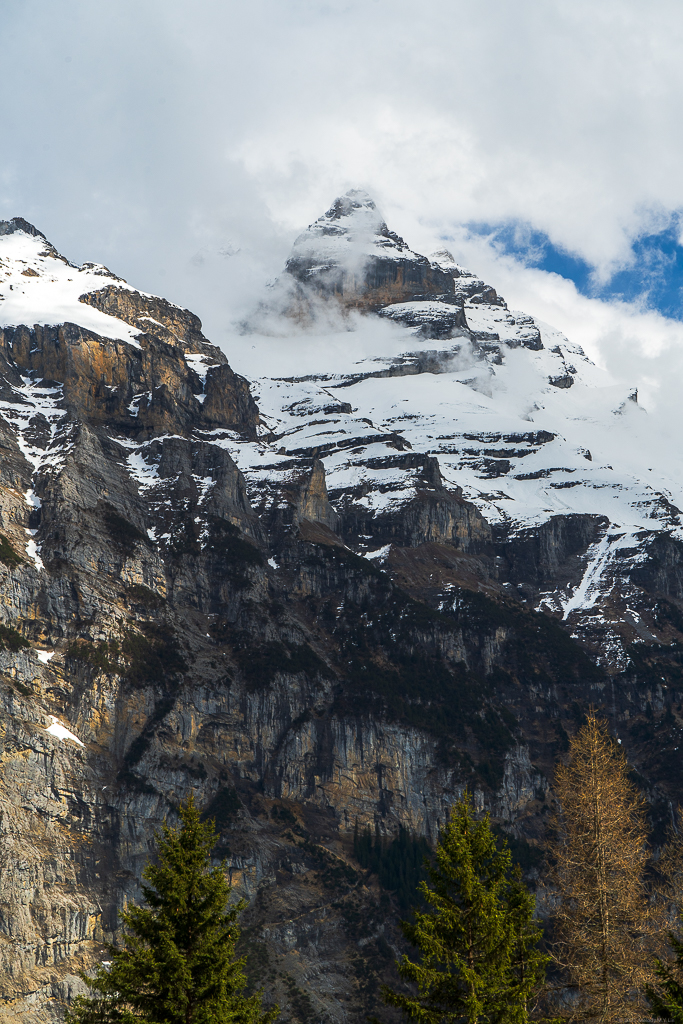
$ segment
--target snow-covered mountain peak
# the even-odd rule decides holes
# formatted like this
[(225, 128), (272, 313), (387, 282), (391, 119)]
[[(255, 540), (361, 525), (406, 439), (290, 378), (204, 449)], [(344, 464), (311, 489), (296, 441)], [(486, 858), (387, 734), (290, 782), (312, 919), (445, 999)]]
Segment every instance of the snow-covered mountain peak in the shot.
[[(362, 190), (351, 190), (341, 197), (296, 239), (286, 266), (286, 281), (281, 281), (287, 298), (281, 312), (310, 329), (312, 320), (320, 315), (319, 300), (331, 301), (333, 306), (381, 314), (390, 320), (403, 321), (425, 337), (458, 337), (465, 326), (464, 316), (456, 310), (467, 302), (507, 308), (505, 302), (494, 289), (455, 261), (451, 251), (443, 248), (427, 257), (412, 250), (402, 237), (389, 229), (371, 197)], [(399, 305), (412, 304), (403, 317)], [(334, 325), (335, 315), (326, 318)]]
[(52, 246), (41, 232), (22, 218), (15, 218), (10, 221), (0, 221), (0, 327), (27, 325), (53, 325), (72, 323), (103, 337), (124, 341), (136, 346), (140, 330), (80, 300), (82, 296), (102, 289), (113, 283), (122, 289), (135, 290), (100, 264), (87, 263), (80, 267), (71, 263)]
[(0, 220), (0, 235), (10, 235), (20, 231), (26, 234), (43, 238), (46, 242), (45, 236), (38, 229), (23, 218), (19, 217), (15, 217), (8, 221), (4, 220)]
[(355, 211), (362, 210), (376, 211), (377, 207), (373, 199), (365, 190), (359, 189), (350, 189), (347, 193), (336, 199), (330, 208), (319, 220), (337, 220), (351, 216)]
[(376, 312), (385, 305), (413, 300), (432, 300), (456, 302), (453, 273), (410, 249), (403, 238), (389, 229), (372, 198), (360, 190), (352, 190), (341, 197), (296, 239), (286, 266), (286, 279), (293, 288), (294, 296), (284, 313), (307, 326), (316, 314), (310, 310), (320, 300), (341, 300), (342, 308)]
[(0, 221), (0, 330), (7, 328), (73, 325), (101, 338), (124, 343), (139, 349), (146, 335), (155, 335), (180, 348), (188, 355), (203, 353), (212, 364), (225, 358), (201, 335), (201, 321), (194, 314), (164, 299), (136, 289), (101, 263), (86, 262), (79, 266), (62, 256), (40, 231), (20, 217), (9, 221)]
[(446, 249), (442, 249), (436, 251), (428, 256), (431, 263), (435, 264), (455, 277), (476, 277), (473, 273), (456, 262), (451, 252)]
[(314, 261), (308, 270), (329, 269), (333, 267), (357, 264), (370, 256), (397, 259), (420, 259), (411, 251), (402, 238), (389, 230), (374, 201), (366, 192), (354, 189), (335, 200), (330, 209), (309, 226), (295, 241), (288, 265), (290, 271), (302, 261)]
[[(172, 409), (157, 412), (150, 382), (127, 382), (116, 390), (117, 415), (107, 417), (111, 430), (141, 431), (136, 446), (143, 461), (150, 441), (143, 437), (143, 418), (153, 433), (163, 421), (171, 433), (188, 431), (206, 444), (228, 450), (243, 472), (255, 507), (279, 502), (288, 482), (308, 471), (312, 460), (324, 467), (331, 507), (340, 520), (363, 523), (357, 537), (345, 538), (363, 554), (386, 545), (385, 517), (397, 517), (428, 488), (445, 490), (471, 501), (498, 536), (520, 537), (568, 517), (590, 518), (600, 545), (590, 591), (612, 586), (629, 550), (635, 560), (657, 532), (683, 538), (683, 460), (659, 439), (655, 424), (636, 403), (632, 385), (611, 380), (559, 332), (527, 313), (509, 310), (491, 287), (462, 267), (447, 249), (422, 257), (389, 231), (370, 196), (353, 192), (342, 197), (297, 240), (285, 275), (303, 298), (314, 294), (313, 312), (322, 305), (365, 314), (348, 318), (345, 331), (324, 326), (284, 338), (251, 333), (249, 345), (239, 336), (227, 353), (231, 366), (248, 379), (260, 410), (260, 436), (245, 388), (202, 337), (198, 319), (160, 299), (142, 296), (98, 264), (71, 265), (52, 249), (42, 235), (18, 222), (0, 232), (0, 326), (77, 324), (102, 337), (146, 345), (144, 331), (183, 350)], [(234, 405), (254, 429), (227, 429), (223, 396), (228, 383), (234, 392)], [(578, 597), (549, 588), (545, 603), (578, 614)], [(16, 420), (27, 397), (22, 393), (10, 403)], [(343, 262), (356, 246), (363, 259)], [(106, 400), (114, 407), (114, 384)], [(61, 409), (59, 394), (49, 398)], [(26, 358), (38, 359), (38, 346)]]
[[(425, 488), (423, 466), (438, 464), (442, 485), (472, 501), (498, 537), (523, 538), (570, 528), (553, 524), (571, 522), (596, 540), (585, 556), (583, 589), (556, 589), (550, 580), (542, 602), (559, 613), (593, 622), (604, 602), (632, 592), (626, 580), (660, 532), (683, 541), (683, 460), (659, 434), (656, 422), (638, 405), (633, 383), (615, 381), (591, 362), (579, 346), (528, 313), (510, 310), (492, 287), (463, 267), (445, 248), (426, 257), (411, 252), (411, 264), (371, 254), (356, 273), (323, 274), (324, 258), (348, 245), (358, 222), (378, 229), (379, 218), (374, 203), (348, 196), (339, 201), (298, 239), (287, 270), (325, 302), (365, 314), (346, 324), (356, 329), (337, 332), (321, 322), (320, 331), (276, 339), (251, 334), (251, 344), (227, 353), (232, 366), (251, 380), (265, 430), (259, 445), (223, 440), (244, 472), (254, 501), (261, 505), (314, 456), (324, 464), (330, 501), (340, 518), (364, 523), (359, 551), (385, 544), (379, 524), (386, 516), (400, 516)], [(309, 262), (296, 259), (306, 249)]]

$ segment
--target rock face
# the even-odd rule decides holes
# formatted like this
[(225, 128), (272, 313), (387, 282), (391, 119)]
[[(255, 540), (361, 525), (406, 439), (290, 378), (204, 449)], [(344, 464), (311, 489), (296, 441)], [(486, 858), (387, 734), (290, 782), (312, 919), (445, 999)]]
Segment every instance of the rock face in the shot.
[[(655, 813), (680, 794), (679, 732), (683, 649), (683, 542), (678, 507), (650, 465), (622, 470), (600, 439), (622, 429), (628, 443), (639, 408), (614, 386), (603, 387), (580, 350), (525, 314), (509, 312), (495, 292), (443, 253), (421, 258), (386, 228), (369, 197), (351, 192), (297, 241), (287, 272), (307, 298), (366, 313), (379, 349), (363, 350), (363, 327), (346, 335), (334, 370), (306, 365), (294, 335), (277, 341), (300, 376), (241, 376), (205, 338), (193, 313), (137, 291), (95, 263), (75, 268), (25, 221), (0, 222), (0, 917), (1, 1017), (30, 1024), (61, 1020), (65, 1004), (82, 989), (76, 973), (101, 960), (125, 900), (137, 897), (152, 834), (190, 793), (214, 816), (233, 885), (249, 900), (243, 944), (256, 981), (292, 1021), (359, 1022), (379, 1008), (379, 982), (392, 976), (401, 904), (358, 862), (353, 832), (367, 829), (388, 845), (402, 828), (432, 841), (465, 786), (521, 844), (542, 842), (554, 761), (589, 703), (602, 707), (648, 785)], [(255, 360), (273, 367), (283, 351), (254, 335)]]
[[(361, 190), (352, 190), (336, 201), (329, 210), (297, 238), (285, 271), (306, 288), (327, 297), (336, 297), (346, 309), (377, 311), (388, 304), (415, 300), (438, 299), (455, 305), (456, 299), (453, 275), (425, 257), (412, 252), (402, 238), (388, 229), (371, 198)], [(455, 326), (459, 326), (463, 315), (454, 309)]]

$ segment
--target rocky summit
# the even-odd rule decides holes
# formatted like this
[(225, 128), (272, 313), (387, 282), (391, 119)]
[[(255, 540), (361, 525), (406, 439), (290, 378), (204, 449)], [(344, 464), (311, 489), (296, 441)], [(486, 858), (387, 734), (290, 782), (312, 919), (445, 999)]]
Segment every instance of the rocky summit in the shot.
[(191, 792), (221, 834), (215, 853), (247, 902), (242, 943), (253, 983), (282, 1006), (284, 1021), (359, 1023), (380, 1006), (379, 990), (403, 945), (398, 928), (425, 848), (466, 786), (509, 836), (530, 880), (542, 853), (554, 765), (588, 706), (600, 708), (639, 773), (655, 825), (663, 829), (680, 794), (683, 679), (683, 467), (678, 449), (661, 438), (633, 389), (614, 382), (558, 331), (517, 310), (445, 251), (422, 257), (386, 226), (371, 197), (354, 189), (298, 237), (274, 295), (222, 352), (204, 337), (198, 317), (160, 297), (142, 293), (98, 264), (73, 265), (21, 218), (0, 223), (0, 743), (0, 1016), (27, 1024), (61, 1020), (67, 1002), (84, 988), (77, 974), (106, 958), (105, 942), (116, 940), (119, 908), (140, 895), (139, 882), (153, 834)]

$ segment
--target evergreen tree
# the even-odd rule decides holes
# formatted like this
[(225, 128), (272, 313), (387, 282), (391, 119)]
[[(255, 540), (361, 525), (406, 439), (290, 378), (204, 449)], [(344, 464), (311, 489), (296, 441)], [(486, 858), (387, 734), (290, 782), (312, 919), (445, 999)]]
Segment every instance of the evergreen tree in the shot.
[(428, 867), (429, 883), (423, 880), (418, 889), (429, 909), (415, 911), (414, 923), (402, 922), (404, 935), (421, 953), (421, 961), (413, 961), (406, 955), (396, 964), (401, 978), (417, 986), (417, 995), (408, 995), (383, 988), (385, 1002), (401, 1009), (409, 1019), (425, 1024), (523, 1024), (528, 1020), (530, 1003), (543, 982), (548, 958), (537, 949), (542, 930), (533, 921), (534, 899), (523, 884), (519, 870), (513, 870), (511, 854), (506, 842), (499, 850), (487, 816), (476, 821), (468, 795), (455, 806), (435, 850), (435, 864)]
[(426, 877), (425, 858), (431, 851), (424, 837), (414, 837), (405, 829), (401, 827), (397, 836), (390, 840), (386, 840), (377, 833), (373, 842), (372, 834), (368, 828), (360, 832), (356, 821), (354, 833), (354, 855), (362, 867), (376, 873), (381, 886), (385, 889), (393, 893), (402, 912), (408, 913), (415, 900), (416, 889), (420, 881)]
[(647, 985), (645, 991), (653, 1016), (658, 1019), (673, 1022), (673, 1024), (683, 1024), (683, 941), (677, 938), (675, 934), (669, 932), (669, 940), (675, 954), (672, 962), (666, 963), (660, 959), (655, 959), (655, 968), (656, 982), (651, 985)]
[(142, 875), (148, 884), (141, 886), (147, 906), (132, 905), (120, 915), (125, 929), (123, 946), (110, 948), (111, 964), (98, 968), (93, 978), (82, 975), (94, 994), (91, 998), (79, 997), (66, 1019), (68, 1024), (270, 1024), (279, 1014), (278, 1007), (266, 1012), (261, 1006), (261, 993), (245, 997), (245, 958), (235, 958), (235, 945), (240, 933), (237, 921), (245, 902), (229, 905), (231, 890), (222, 867), (210, 867), (211, 852), (217, 838), (213, 821), (203, 823), (191, 797), (180, 809), (181, 827), (175, 829), (165, 825), (161, 835), (157, 835), (158, 861), (147, 866)]
[[(655, 864), (654, 900), (655, 904), (654, 916), (657, 929), (654, 934), (652, 971), (644, 989), (649, 1004), (651, 1017), (683, 1024), (683, 943), (680, 930), (683, 902), (683, 836), (676, 826), (676, 820), (670, 807), (672, 818), (666, 842)], [(683, 811), (679, 805), (677, 815), (680, 823)], [(672, 931), (677, 925), (679, 931)]]

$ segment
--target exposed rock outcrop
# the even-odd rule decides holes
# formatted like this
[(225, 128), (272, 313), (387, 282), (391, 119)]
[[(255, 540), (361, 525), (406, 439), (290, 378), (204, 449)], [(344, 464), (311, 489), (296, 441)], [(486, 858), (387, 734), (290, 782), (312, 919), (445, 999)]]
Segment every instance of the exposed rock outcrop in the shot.
[[(453, 276), (438, 265), (411, 251), (402, 238), (388, 229), (371, 198), (362, 191), (352, 190), (335, 202), (332, 207), (297, 239), (286, 267), (287, 273), (305, 287), (326, 297), (337, 297), (346, 309), (377, 311), (388, 304), (435, 298), (456, 303)], [(455, 312), (457, 326), (463, 326), (462, 312)]]
[(106, 339), (75, 324), (66, 323), (58, 327), (6, 327), (0, 331), (0, 357), (4, 361), (5, 380), (20, 385), (22, 371), (32, 374), (35, 379), (55, 383), (62, 388), (64, 407), (70, 417), (94, 425), (105, 425), (141, 437), (162, 433), (186, 433), (196, 427), (210, 429), (218, 423), (254, 437), (258, 418), (257, 410), (246, 381), (231, 370), (223, 354), (216, 350), (207, 357), (216, 360), (215, 366), (198, 366), (204, 370), (205, 384), (186, 355), (196, 350), (183, 348), (173, 335), (170, 342), (152, 333), (140, 333), (135, 348), (130, 342)]

